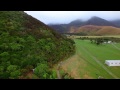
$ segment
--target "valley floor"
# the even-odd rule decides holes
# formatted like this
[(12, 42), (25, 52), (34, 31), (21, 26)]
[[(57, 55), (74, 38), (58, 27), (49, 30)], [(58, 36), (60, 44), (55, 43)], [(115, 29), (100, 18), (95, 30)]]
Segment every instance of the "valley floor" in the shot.
[(120, 78), (120, 67), (110, 67), (105, 64), (104, 65), (106, 59), (107, 60), (113, 59), (116, 60), (120, 60), (120, 50), (117, 48), (116, 47), (120, 45), (120, 44), (113, 45), (111, 44), (105, 44), (97, 46), (96, 44), (89, 43), (91, 42), (87, 40), (83, 40), (75, 39), (74, 40), (76, 44), (76, 51), (75, 55), (72, 56), (68, 59), (62, 62), (61, 67), (64, 71), (70, 74), (73, 78), (78, 79), (98, 79), (96, 78), (101, 77), (105, 79), (116, 79)]

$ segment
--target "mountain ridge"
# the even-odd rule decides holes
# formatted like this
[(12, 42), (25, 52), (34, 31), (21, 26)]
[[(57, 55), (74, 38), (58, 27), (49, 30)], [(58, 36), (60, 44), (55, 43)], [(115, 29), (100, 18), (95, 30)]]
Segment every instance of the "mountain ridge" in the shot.
[(55, 28), (55, 25), (50, 26), (49, 24), (50, 27), (55, 29), (57, 32), (62, 33), (71, 33), (71, 29), (73, 29), (73, 27), (76, 28), (88, 25), (101, 26), (112, 26), (118, 28), (120, 27), (120, 20), (118, 20), (112, 21), (114, 20), (110, 21), (106, 20), (96, 16), (94, 16), (92, 17), (86, 21), (83, 21), (79, 19), (71, 21), (71, 22), (65, 25), (66, 27), (67, 28), (62, 27), (62, 23), (61, 25), (57, 25)]
[(83, 24), (86, 25), (91, 25), (104, 26), (111, 26), (118, 27), (109, 21), (96, 16), (94, 16), (92, 17)]

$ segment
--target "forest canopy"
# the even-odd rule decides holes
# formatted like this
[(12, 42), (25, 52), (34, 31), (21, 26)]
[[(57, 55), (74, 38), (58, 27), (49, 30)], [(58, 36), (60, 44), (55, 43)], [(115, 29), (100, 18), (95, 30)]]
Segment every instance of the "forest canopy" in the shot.
[(40, 21), (36, 19), (22, 11), (0, 11), (0, 78), (3, 79), (9, 79), (26, 78), (26, 72), (27, 74), (30, 70), (35, 69), (35, 75), (40, 78), (44, 78), (44, 79), (52, 77), (52, 73), (53, 73), (50, 68), (57, 62), (66, 58), (73, 54), (75, 50), (74, 41), (72, 41), (72, 40), (62, 36)]

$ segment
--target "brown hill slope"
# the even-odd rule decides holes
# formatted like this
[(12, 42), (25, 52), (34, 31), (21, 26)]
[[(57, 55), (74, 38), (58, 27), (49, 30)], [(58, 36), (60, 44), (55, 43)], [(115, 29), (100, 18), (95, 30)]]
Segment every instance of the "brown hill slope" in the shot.
[(120, 35), (120, 28), (118, 28), (110, 26), (100, 26), (90, 25), (86, 25), (84, 26), (76, 28), (78, 27), (71, 27), (69, 31), (69, 33), (85, 33), (87, 35)]
[(103, 26), (101, 30), (100, 28), (100, 30), (96, 32), (96, 34), (101, 35), (120, 35), (120, 28), (118, 28), (110, 26)]

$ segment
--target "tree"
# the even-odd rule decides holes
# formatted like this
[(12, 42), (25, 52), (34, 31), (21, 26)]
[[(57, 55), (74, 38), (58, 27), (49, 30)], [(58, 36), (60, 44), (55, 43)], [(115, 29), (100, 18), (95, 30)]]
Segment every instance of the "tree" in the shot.
[(99, 45), (103, 43), (103, 39), (101, 38), (96, 38), (96, 40), (95, 40), (97, 45)]
[(4, 72), (4, 67), (2, 66), (0, 66), (0, 79), (3, 74)]
[(41, 64), (43, 63), (40, 64), (35, 68), (34, 73), (40, 78), (45, 78), (46, 76), (44, 75), (48, 72), (49, 68), (47, 65), (48, 64)]
[(14, 71), (10, 73), (10, 77), (11, 79), (15, 79), (19, 78), (19, 77), (21, 74), (20, 70), (15, 70), (17, 71)]
[(13, 72), (13, 71), (17, 70), (18, 67), (15, 65), (11, 65), (7, 67), (7, 71), (9, 72)]
[(9, 78), (14, 79), (18, 78), (21, 74), (21, 73), (17, 65), (11, 65), (7, 67), (7, 73), (11, 74), (10, 75)]
[(10, 57), (10, 54), (8, 52), (4, 52), (0, 54), (0, 60), (3, 62), (7, 62)]
[(54, 70), (50, 73), (52, 73), (51, 76), (52, 74), (52, 79), (57, 79), (57, 75), (56, 70)]

